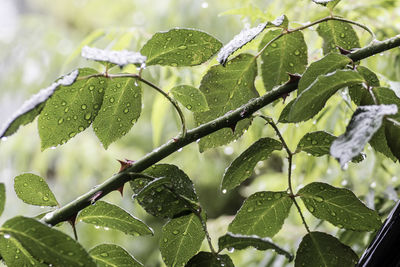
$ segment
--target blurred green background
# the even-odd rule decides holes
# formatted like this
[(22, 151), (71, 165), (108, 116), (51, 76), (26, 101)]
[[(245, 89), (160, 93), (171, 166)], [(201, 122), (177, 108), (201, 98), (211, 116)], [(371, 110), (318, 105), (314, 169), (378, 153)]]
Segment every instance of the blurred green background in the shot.
[[(100, 48), (138, 50), (156, 32), (176, 27), (197, 28), (209, 33), (226, 43), (242, 29), (287, 14), (292, 27), (329, 15), (327, 10), (309, 0), (270, 1), (266, 0), (222, 0), (212, 1), (190, 0), (57, 0), (2, 0), (0, 11), (0, 126), (31, 95), (50, 84), (59, 76), (77, 67), (90, 66), (102, 70), (98, 64), (88, 62), (79, 57), (81, 47), (86, 44)], [(31, 172), (46, 178), (61, 204), (66, 204), (119, 170), (117, 159), (138, 159), (176, 135), (179, 130), (179, 119), (167, 101), (144, 86), (144, 105), (141, 118), (128, 134), (104, 150), (90, 128), (62, 146), (42, 152), (35, 122), (20, 129), (17, 134), (0, 142), (0, 182), (6, 183), (7, 195), (6, 208), (0, 222), (17, 215), (33, 216), (48, 210), (27, 205), (17, 198), (13, 190), (13, 177), (24, 172)], [(219, 186), (224, 170), (235, 157), (261, 136), (275, 137), (273, 131), (260, 120), (255, 120), (243, 138), (224, 147), (199, 154), (197, 144), (192, 144), (162, 161), (179, 166), (194, 182), (202, 205), (209, 215), (209, 229), (214, 242), (223, 234), (245, 197), (259, 190), (286, 190), (287, 186), (285, 153), (276, 153), (268, 160), (258, 164), (252, 178), (237, 190), (229, 194), (222, 194)], [(305, 154), (296, 155), (293, 167), (295, 189), (313, 181), (326, 182), (351, 189), (372, 208), (376, 207), (384, 217), (398, 198), (396, 188), (400, 183), (400, 166), (374, 152), (368, 145), (365, 150), (367, 158), (359, 164), (351, 164), (344, 172), (335, 160), (328, 157), (314, 158)], [(163, 266), (157, 247), (160, 227), (166, 222), (146, 214), (131, 198), (132, 193), (126, 185), (123, 199), (118, 192), (110, 193), (104, 200), (120, 205), (149, 224), (155, 231), (155, 237), (131, 237), (112, 230), (99, 229), (82, 223), (77, 224), (80, 242), (88, 249), (100, 243), (113, 243), (121, 245), (146, 266)], [(367, 25), (382, 39), (398, 34), (400, 22), (400, 1), (378, 0), (365, 1), (357, 0), (342, 0), (336, 10), (336, 14)], [(328, 102), (327, 112), (315, 120), (299, 125), (278, 125), (292, 150), (307, 131), (326, 130), (337, 135), (342, 134), (354, 108), (347, 107), (348, 96), (345, 90)], [(198, 87), (202, 76), (210, 66), (217, 63), (214, 59), (207, 64), (192, 68), (153, 67), (145, 70), (144, 76), (167, 91), (177, 84), (189, 84)], [(400, 95), (400, 50), (395, 49), (369, 59), (362, 63), (378, 73), (382, 83), (393, 86)], [(271, 253), (248, 249), (230, 254), (237, 266), (293, 266), (285, 258)], [(293, 209), (282, 230), (273, 240), (294, 253), (305, 231), (297, 214)], [(321, 41), (314, 28), (304, 31), (310, 62), (322, 57)], [(369, 240), (369, 235), (339, 231), (342, 241), (350, 245), (360, 254)], [(304, 211), (312, 229), (337, 234), (338, 230), (328, 223), (322, 223)], [(277, 119), (284, 104), (280, 101), (264, 109), (263, 113)], [(371, 41), (369, 34), (356, 27), (362, 46)], [(261, 38), (242, 48), (254, 53)], [(260, 77), (256, 81), (257, 91), (265, 93)], [(194, 125), (192, 115), (185, 110), (191, 129)], [(66, 224), (60, 228), (72, 235), (71, 227)]]

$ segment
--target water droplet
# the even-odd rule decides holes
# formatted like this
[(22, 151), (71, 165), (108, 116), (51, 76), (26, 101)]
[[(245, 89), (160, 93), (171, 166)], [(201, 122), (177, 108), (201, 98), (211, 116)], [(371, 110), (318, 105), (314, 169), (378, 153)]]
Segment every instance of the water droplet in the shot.
[(344, 38), (345, 36), (344, 32), (343, 34), (342, 32), (340, 35), (341, 38)]
[(70, 110), (69, 109), (67, 106), (64, 110), (65, 114), (66, 113)]
[(186, 45), (182, 45), (177, 48), (183, 50), (187, 48), (187, 46)]
[(168, 36), (167, 41), (169, 41), (173, 38), (169, 37)]
[(71, 138), (75, 136), (77, 134), (75, 132), (71, 132), (69, 135)]
[(292, 67), (295, 65), (293, 63), (289, 63), (289, 66)]
[(277, 44), (276, 43), (272, 43), (271, 46), (275, 48), (277, 47)]
[(109, 256), (108, 253), (105, 252), (100, 254), (102, 257), (108, 257)]
[(86, 115), (85, 113), (85, 119), (88, 120), (91, 118), (91, 113), (87, 113)]
[(129, 112), (129, 109), (127, 108), (125, 108), (124, 111), (125, 114)]
[(319, 196), (315, 196), (314, 199), (318, 202), (322, 202), (325, 200), (323, 198)]
[(62, 101), (62, 104), (60, 105), (65, 106), (67, 103), (64, 101)]
[(337, 227), (342, 228), (343, 228), (343, 225), (339, 224), (338, 223)]
[(282, 194), (280, 193), (275, 193), (274, 196), (275, 199), (277, 199), (281, 198)]
[(82, 127), (81, 125), (78, 129), (79, 131), (83, 131), (84, 129), (83, 125)]
[(73, 256), (75, 254), (73, 252), (69, 252), (67, 253), (69, 256)]
[(309, 206), (308, 207), (308, 208), (310, 212), (314, 212), (315, 209), (313, 208), (315, 207)]
[(23, 186), (26, 187), (29, 185), (26, 183), (24, 183)]
[(332, 211), (330, 214), (333, 216), (336, 216), (336, 213)]
[(119, 88), (121, 87), (121, 84), (119, 83), (117, 83), (116, 87)]
[(87, 109), (87, 105), (83, 104), (81, 107), (82, 111), (83, 110)]
[(251, 207), (247, 208), (248, 213), (249, 212), (251, 212), (255, 209), (252, 207)]
[(62, 124), (64, 120), (63, 118), (62, 118), (58, 120), (58, 124)]
[(179, 234), (179, 231), (178, 230), (174, 230), (172, 233), (175, 235)]
[(43, 198), (44, 201), (49, 201), (49, 198), (45, 196)]
[(312, 143), (312, 145), (317, 145), (319, 143), (315, 140), (313, 140)]
[(187, 105), (186, 108), (190, 110), (192, 109), (192, 106), (191, 105)]
[(112, 97), (109, 99), (110, 103), (112, 103), (116, 100)]
[(298, 50), (296, 50), (295, 53), (296, 56), (300, 55), (300, 51)]

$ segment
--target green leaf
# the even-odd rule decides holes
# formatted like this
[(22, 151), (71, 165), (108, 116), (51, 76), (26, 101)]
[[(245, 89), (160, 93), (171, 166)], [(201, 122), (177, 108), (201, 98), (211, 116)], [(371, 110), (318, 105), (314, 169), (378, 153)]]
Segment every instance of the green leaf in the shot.
[(222, 46), (221, 42), (210, 35), (202, 31), (191, 29), (182, 29), (177, 28), (164, 32), (155, 33), (150, 40), (144, 45), (140, 52), (147, 57), (146, 65), (148, 66), (157, 64), (177, 67), (198, 65), (203, 63), (212, 57)]
[(188, 85), (181, 85), (173, 88), (170, 91), (176, 100), (180, 102), (183, 105), (189, 110), (193, 112), (201, 112), (209, 110), (208, 106), (207, 101), (203, 93), (199, 90), (198, 89)]
[(218, 241), (219, 251), (221, 251), (226, 248), (231, 250), (231, 248), (240, 250), (245, 249), (249, 247), (253, 247), (258, 250), (266, 250), (273, 249), (277, 253), (285, 256), (289, 261), (293, 261), (293, 255), (289, 252), (285, 250), (273, 243), (270, 239), (266, 238), (262, 238), (255, 236), (250, 236), (236, 235), (228, 232), (226, 235), (220, 237)]
[(109, 63), (117, 65), (122, 68), (124, 66), (128, 64), (136, 64), (141, 65), (146, 63), (146, 57), (137, 52), (131, 52), (126, 50), (120, 51), (111, 50), (107, 50), (84, 46), (81, 53), (82, 57), (91, 60), (98, 61), (103, 63), (110, 64)]
[(198, 251), (205, 237), (201, 221), (193, 212), (192, 214), (172, 219), (162, 227), (162, 235), (160, 239), (160, 250), (164, 263), (168, 266), (184, 266)]
[[(368, 91), (369, 90), (364, 87), (364, 85), (358, 84), (359, 85), (355, 85), (349, 86), (349, 94), (353, 102), (357, 105), (364, 103), (363, 106), (367, 100), (368, 102), (371, 97)], [(364, 78), (366, 83), (369, 87), (376, 87), (380, 86), (380, 82), (376, 74), (367, 68), (363, 66), (357, 66), (357, 72), (361, 74)], [(372, 101), (371, 103), (368, 104), (372, 104)]]
[[(165, 178), (159, 181), (155, 180), (156, 184), (150, 184), (152, 180), (144, 178), (137, 178), (130, 182), (130, 185), (135, 194), (140, 194), (140, 197), (137, 197), (139, 204), (149, 213), (157, 217), (170, 218), (179, 213), (190, 210), (187, 202), (197, 202), (198, 199), (192, 182), (186, 174), (176, 166), (167, 164), (157, 164), (145, 170), (144, 173), (155, 178)], [(148, 185), (150, 185), (143, 193), (140, 192)], [(169, 181), (169, 186), (167, 189), (164, 185)]]
[(309, 211), (317, 218), (328, 221), (339, 228), (361, 231), (371, 231), (379, 229), (381, 222), (377, 212), (368, 208), (356, 197), (352, 191), (342, 188), (337, 188), (325, 183), (314, 182), (314, 183), (309, 184), (299, 190), (298, 194)]
[(234, 188), (244, 181), (249, 178), (256, 165), (260, 161), (264, 160), (275, 150), (282, 150), (282, 144), (278, 141), (271, 138), (261, 138), (253, 144), (247, 149), (238, 157), (234, 160), (226, 170), (224, 174), (221, 186), (222, 190), (225, 192)]
[(192, 258), (189, 261), (185, 266), (186, 267), (234, 267), (234, 265), (231, 259), (228, 255), (215, 255), (209, 252), (200, 251), (197, 255), (196, 255)]
[(98, 267), (138, 267), (143, 265), (136, 260), (133, 256), (129, 254), (126, 250), (119, 246), (112, 244), (100, 244), (89, 251), (90, 256), (94, 259)]
[(5, 187), (4, 183), (0, 183), (0, 216), (1, 216), (4, 210), (6, 201), (6, 194)]
[(10, 235), (6, 235), (7, 238), (0, 236), (0, 251), (2, 259), (8, 266), (30, 266), (47, 267), (48, 265), (39, 262), (34, 258), (32, 256), (16, 239), (11, 237)]
[(386, 120), (385, 125), (385, 134), (388, 146), (395, 157), (399, 160), (400, 160), (400, 127), (392, 122)]
[(298, 249), (295, 261), (295, 267), (307, 266), (308, 267), (335, 267), (339, 266), (344, 267), (350, 267), (355, 266), (358, 261), (358, 257), (351, 248), (341, 243), (339, 240), (332, 236), (321, 232), (311, 232), (304, 237), (301, 242)]
[(308, 133), (302, 137), (297, 146), (296, 152), (304, 151), (305, 152), (309, 153), (314, 156), (319, 157), (325, 155), (329, 155), (330, 153), (330, 147), (332, 143), (336, 138), (335, 136), (327, 132), (323, 131), (315, 131), (317, 132), (312, 132)]
[(357, 108), (352, 117), (350, 122), (347, 127), (345, 133), (337, 138), (332, 144), (330, 150), (331, 155), (339, 161), (342, 167), (344, 167), (346, 163), (361, 152), (366, 144), (372, 137), (377, 130), (381, 127), (382, 123), (383, 117), (387, 115), (392, 115), (397, 113), (398, 109), (396, 105), (372, 105), (370, 106), (361, 106)]
[(342, 69), (350, 63), (351, 59), (348, 57), (340, 54), (334, 53), (330, 53), (321, 59), (310, 64), (310, 65), (304, 73), (299, 81), (297, 93), (298, 91), (298, 96), (305, 90), (317, 79), (319, 75), (322, 75), (330, 73), (339, 69)]
[(320, 75), (310, 86), (299, 94), (292, 106), (289, 115), (290, 122), (299, 122), (307, 120), (311, 118), (315, 115), (322, 109), (329, 98), (340, 89), (344, 87), (363, 82), (364, 80), (361, 75), (354, 71), (350, 70), (338, 70), (332, 73), (324, 75)]
[(110, 144), (125, 135), (129, 131), (140, 116), (142, 105), (142, 90), (136, 79), (128, 77), (112, 78), (108, 83), (108, 86), (105, 92), (103, 102), (97, 116), (94, 120), (93, 124), (93, 128), (97, 136), (105, 148), (107, 149)]
[(281, 228), (290, 211), (290, 207), (294, 203), (286, 192), (257, 192), (246, 199), (244, 203), (229, 226), (227, 230), (235, 234), (252, 235), (256, 235), (262, 237), (273, 237)]
[(289, 118), (290, 111), (292, 106), (296, 99), (294, 99), (289, 102), (289, 104), (288, 102), (281, 112), (280, 116), (279, 117), (278, 122), (283, 123), (290, 123)]
[(24, 202), (28, 204), (40, 206), (57, 206), (58, 204), (57, 200), (48, 186), (46, 182), (42, 177), (30, 173), (26, 173), (15, 177), (14, 182), (14, 189), (18, 197)]
[[(290, 34), (286, 34), (268, 46), (264, 51), (261, 56), (262, 61), (261, 66), (262, 75), (264, 86), (267, 91), (270, 91), (274, 86), (282, 84), (288, 81), (289, 77), (288, 73), (294, 74), (297, 73), (301, 74), (305, 71), (307, 64), (307, 47), (302, 32), (298, 31)], [(259, 49), (261, 50), (267, 43), (280, 34), (283, 30), (274, 30), (266, 33), (260, 45)]]
[(325, 22), (320, 23), (317, 29), (318, 34), (323, 38), (323, 53), (327, 54), (331, 52), (338, 52), (338, 46), (346, 50), (350, 50), (354, 48), (359, 48), (360, 46), (359, 40), (356, 33), (353, 28), (352, 25), (346, 22), (334, 20), (330, 20)]
[(333, 8), (342, 0), (332, 0), (334, 1), (330, 1), (326, 6), (331, 10), (335, 9)]
[(80, 132), (84, 131), (91, 123), (97, 115), (103, 100), (104, 91), (107, 85), (105, 77), (93, 77), (85, 79), (78, 79), (90, 75), (97, 74), (97, 71), (87, 68), (79, 69), (79, 76), (75, 82), (68, 86), (61, 86), (56, 90), (52, 96), (47, 102), (40, 115), (38, 121), (39, 134), (42, 142), (42, 151), (46, 148), (63, 144)]
[(0, 138), (6, 137), (11, 135), (15, 133), (19, 128), (19, 127), (27, 124), (33, 121), (42, 111), (46, 102), (53, 94), (57, 88), (63, 85), (66, 86), (70, 85), (74, 83), (80, 71), (76, 70), (60, 78), (55, 82), (47, 88), (43, 89), (38, 93), (32, 96), (29, 100), (24, 103), (21, 107), (9, 120), (0, 130)]
[(86, 266), (84, 267), (96, 266), (89, 255), (80, 244), (67, 235), (62, 232), (47, 226), (35, 220), (35, 219), (18, 216), (6, 221), (0, 229), (0, 231), (6, 235), (16, 239), (32, 256), (38, 260), (54, 266)]
[(248, 29), (244, 29), (229, 42), (219, 51), (217, 60), (220, 64), (225, 66), (229, 56), (242, 47), (253, 40), (255, 38), (263, 31), (267, 28), (274, 27), (279, 27), (284, 23), (286, 16), (282, 15), (275, 20), (271, 22), (261, 23), (256, 27)]
[(102, 201), (97, 201), (96, 203), (87, 207), (80, 212), (77, 218), (77, 221), (82, 221), (86, 223), (93, 224), (97, 226), (107, 227), (113, 229), (118, 230), (127, 234), (135, 236), (144, 235), (153, 235), (153, 230), (140, 220), (134, 217), (130, 214), (121, 208), (115, 205)]
[[(210, 110), (205, 112), (198, 112), (194, 113), (195, 120), (198, 126), (204, 123), (208, 122), (237, 108), (248, 102), (249, 100), (258, 96), (257, 92), (254, 85), (254, 81), (257, 74), (257, 66), (254, 56), (247, 54), (241, 54), (229, 61), (225, 67), (218, 65), (211, 67), (201, 81), (200, 90), (205, 95)], [(227, 144), (236, 139), (238, 139), (249, 126), (252, 121), (249, 119), (244, 119), (236, 125), (232, 125), (234, 132), (228, 128), (222, 129), (201, 139), (199, 143), (200, 153), (207, 149)]]

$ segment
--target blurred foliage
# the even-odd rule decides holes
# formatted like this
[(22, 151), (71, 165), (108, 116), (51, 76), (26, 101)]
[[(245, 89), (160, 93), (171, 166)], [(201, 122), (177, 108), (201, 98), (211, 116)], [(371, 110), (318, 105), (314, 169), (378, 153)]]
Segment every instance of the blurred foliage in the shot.
[[(7, 27), (8, 31), (0, 31), (0, 125), (31, 95), (47, 86), (60, 75), (69, 71), (76, 66), (93, 66), (79, 57), (81, 47), (88, 45), (104, 48), (138, 50), (153, 33), (176, 27), (198, 28), (216, 36), (225, 44), (244, 27), (255, 26), (259, 23), (286, 13), (293, 27), (327, 15), (325, 9), (309, 1), (237, 0), (202, 1), (198, 0), (115, 0), (111, 2), (106, 0), (3, 0), (0, 27)], [(16, 198), (12, 183), (14, 176), (24, 172), (32, 172), (46, 178), (62, 206), (118, 171), (119, 165), (116, 159), (138, 159), (179, 132), (179, 119), (170, 105), (151, 90), (144, 88), (144, 105), (141, 118), (129, 134), (105, 150), (91, 131), (83, 132), (64, 146), (42, 152), (35, 122), (22, 129), (15, 135), (0, 143), (0, 180), (6, 184), (7, 202), (2, 221), (16, 215), (32, 216), (44, 212), (41, 208), (32, 208)], [(286, 190), (286, 163), (283, 152), (275, 152), (266, 162), (259, 163), (249, 182), (228, 194), (222, 194), (219, 187), (225, 167), (259, 137), (274, 137), (274, 131), (257, 118), (243, 138), (224, 147), (199, 154), (197, 144), (192, 144), (163, 161), (179, 166), (193, 180), (203, 206), (210, 216), (209, 228), (214, 243), (223, 234), (245, 197), (259, 190)], [(296, 187), (315, 181), (326, 182), (351, 189), (366, 202), (369, 207), (375, 207), (384, 218), (397, 199), (397, 189), (400, 185), (400, 167), (367, 146), (365, 160), (359, 164), (351, 163), (347, 171), (342, 171), (335, 160), (327, 156), (316, 158), (303, 154), (295, 155), (293, 169), (294, 183)], [(130, 237), (112, 230), (97, 229), (91, 225), (77, 224), (80, 241), (88, 250), (101, 242), (111, 242), (122, 246), (147, 266), (162, 266), (157, 246), (162, 222), (147, 214), (131, 198), (132, 193), (126, 186), (122, 200), (118, 192), (112, 193), (104, 199), (130, 211), (155, 229), (155, 237)], [(398, 34), (400, 22), (400, 3), (395, 0), (372, 0), (367, 3), (360, 0), (343, 0), (336, 9), (337, 14), (369, 26), (380, 40)], [(328, 101), (329, 109), (315, 120), (301, 125), (290, 124), (278, 125), (293, 151), (304, 133), (324, 129), (336, 135), (341, 134), (352, 111), (346, 103), (348, 97), (346, 91)], [(189, 84), (198, 87), (202, 76), (208, 67), (216, 63), (215, 58), (208, 64), (192, 68), (154, 68), (147, 73), (148, 78), (167, 91), (179, 84)], [(400, 80), (400, 49), (395, 49), (370, 58), (362, 63), (379, 74), (382, 83), (396, 85)], [(248, 249), (231, 255), (236, 266), (291, 266), (284, 257), (271, 253)], [(291, 251), (296, 250), (301, 238), (305, 233), (298, 215), (292, 210), (281, 232), (273, 239)], [(341, 240), (360, 254), (370, 239), (370, 235), (340, 230)], [(314, 28), (304, 32), (310, 62), (322, 57), (321, 41)], [(331, 224), (321, 222), (305, 213), (312, 229), (333, 232), (337, 231)], [(277, 120), (284, 105), (281, 101), (261, 111)], [(371, 41), (368, 33), (356, 28), (362, 47)], [(261, 94), (266, 92), (259, 77), (255, 86)], [(261, 37), (245, 47), (250, 50), (257, 48)], [(190, 113), (185, 111), (189, 121), (189, 129), (195, 125)], [(59, 226), (72, 235), (69, 224)]]

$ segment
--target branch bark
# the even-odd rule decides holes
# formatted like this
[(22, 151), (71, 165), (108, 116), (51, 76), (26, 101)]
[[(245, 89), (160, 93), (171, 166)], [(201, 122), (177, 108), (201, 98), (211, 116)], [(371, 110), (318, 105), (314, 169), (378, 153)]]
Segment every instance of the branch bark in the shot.
[[(290, 93), (297, 89), (298, 81), (296, 80), (281, 86), (260, 97), (251, 100), (246, 104), (233, 111), (229, 112), (222, 116), (214, 120), (188, 131), (184, 137), (178, 136), (161, 146), (135, 162), (130, 167), (106, 180), (101, 184), (71, 202), (47, 215), (43, 219), (47, 224), (54, 225), (74, 217), (81, 210), (93, 203), (93, 196), (98, 200), (112, 191), (116, 190), (133, 178), (129, 173), (139, 173), (187, 145), (201, 138), (219, 130), (234, 125), (239, 121), (250, 116), (255, 112), (285, 95)], [(400, 46), (400, 34), (384, 41), (375, 41), (363, 48), (357, 50), (347, 55), (352, 61), (358, 61), (393, 48)]]

